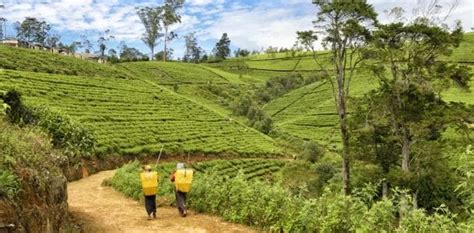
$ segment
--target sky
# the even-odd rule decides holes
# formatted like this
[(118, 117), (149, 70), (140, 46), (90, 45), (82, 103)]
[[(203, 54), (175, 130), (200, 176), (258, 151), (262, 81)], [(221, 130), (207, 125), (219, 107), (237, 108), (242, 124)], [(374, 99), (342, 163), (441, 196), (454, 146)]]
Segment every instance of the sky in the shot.
[[(316, 17), (317, 10), (310, 0), (186, 0), (182, 12), (182, 22), (171, 27), (178, 34), (178, 38), (171, 42), (170, 47), (174, 49), (174, 57), (182, 57), (184, 52), (184, 35), (191, 32), (195, 32), (200, 46), (208, 53), (212, 52), (212, 48), (225, 31), (229, 35), (232, 49), (241, 48), (252, 50), (260, 50), (269, 46), (286, 47), (290, 48), (294, 44), (296, 37), (296, 31), (308, 30), (313, 29), (313, 21)], [(0, 0), (0, 16), (8, 20), (7, 36), (14, 36), (16, 32), (13, 27), (14, 23), (22, 20), (26, 17), (36, 17), (49, 23), (52, 27), (54, 32), (60, 35), (63, 42), (69, 44), (74, 41), (79, 41), (81, 35), (86, 35), (91, 41), (95, 42), (102, 32), (108, 29), (115, 38), (110, 41), (108, 47), (116, 49), (122, 40), (129, 46), (135, 47), (146, 53), (150, 51), (141, 40), (144, 29), (136, 13), (136, 7), (161, 5), (164, 0)], [(446, 21), (450, 25), (454, 24), (455, 20), (461, 20), (465, 31), (470, 31), (474, 26), (473, 20), (474, 0), (458, 0), (457, 6)], [(433, 0), (369, 0), (379, 15), (379, 20), (384, 21), (389, 20), (384, 12), (398, 6), (403, 7), (409, 16), (417, 1), (427, 2)], [(454, 1), (439, 0), (441, 5), (448, 6)], [(161, 51), (164, 43), (160, 43), (154, 51)], [(441, 14), (446, 14), (448, 7), (445, 7)]]

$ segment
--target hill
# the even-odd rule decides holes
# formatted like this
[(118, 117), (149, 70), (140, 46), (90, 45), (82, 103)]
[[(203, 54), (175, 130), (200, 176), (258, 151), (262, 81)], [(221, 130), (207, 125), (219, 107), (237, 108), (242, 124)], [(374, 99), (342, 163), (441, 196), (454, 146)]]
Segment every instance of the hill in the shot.
[[(166, 152), (184, 152), (214, 154), (222, 154), (235, 153), (252, 156), (277, 154), (281, 152), (272, 139), (192, 99), (172, 91), (158, 84), (167, 77), (151, 80), (144, 76), (137, 75), (140, 71), (128, 71), (120, 67), (102, 65), (73, 58), (33, 51), (30, 55), (27, 50), (19, 49), (17, 53), (11, 52), (18, 49), (1, 47), (0, 53), (9, 60), (21, 61), (15, 70), (8, 69), (0, 71), (0, 91), (15, 88), (22, 93), (28, 106), (44, 106), (64, 113), (93, 131), (97, 139), (97, 151), (104, 153), (116, 152), (130, 154), (158, 152), (163, 144)], [(201, 68), (202, 72), (188, 75), (174, 75), (182, 82), (207, 82), (207, 78), (200, 78), (203, 72), (211, 75), (213, 73)], [(67, 70), (71, 63), (71, 70), (77, 67), (78, 76), (74, 75), (55, 74), (40, 72), (46, 69), (50, 69), (57, 73)], [(28, 66), (27, 61), (41, 58), (41, 64), (32, 63)], [(206, 77), (221, 79), (217, 75)]]
[[(319, 81), (294, 90), (269, 102), (263, 106), (263, 110), (271, 116), (274, 122), (274, 130), (277, 135), (284, 135), (317, 142), (323, 145), (339, 146), (340, 138), (335, 103), (330, 84), (325, 81)], [(264, 54), (254, 55), (244, 59), (240, 58), (224, 62), (227, 64), (221, 64), (221, 69), (232, 72), (232, 70), (251, 75), (255, 72), (265, 72), (270, 73), (274, 76), (292, 73), (300, 73), (306, 76), (311, 75), (318, 67), (310, 55), (302, 53), (293, 56), (288, 53), (277, 53), (270, 55)], [(458, 62), (474, 68), (470, 63), (474, 63), (474, 33), (466, 33), (463, 42), (453, 51), (453, 55), (449, 59), (454, 62)], [(370, 72), (358, 71), (351, 84), (351, 95), (355, 97), (360, 96), (377, 86), (377, 81)], [(445, 100), (450, 101), (474, 104), (474, 89), (471, 84), (471, 91), (464, 91), (454, 88), (443, 93)], [(326, 67), (330, 65), (328, 54), (322, 51), (320, 64)], [(238, 66), (239, 69), (231, 69)]]
[(113, 66), (100, 64), (83, 60), (73, 57), (60, 55), (38, 50), (19, 48), (14, 48), (7, 46), (0, 45), (0, 68), (12, 70), (17, 70), (43, 73), (72, 75), (77, 75), (91, 77), (100, 76), (104, 77), (127, 78), (125, 74)]
[[(0, 73), (0, 91), (14, 87), (22, 92), (29, 106), (46, 106), (51, 109), (61, 111), (92, 130), (97, 139), (97, 151), (105, 153), (113, 152), (134, 154), (158, 151), (163, 143), (168, 151), (214, 154), (236, 153), (249, 155), (281, 153), (281, 149), (273, 139), (247, 126), (245, 118), (234, 116), (231, 109), (233, 101), (240, 96), (254, 93), (269, 80), (276, 77), (298, 73), (305, 77), (311, 77), (318, 68), (311, 56), (304, 53), (292, 55), (283, 53), (272, 55), (260, 55), (247, 58), (230, 59), (219, 63), (199, 64), (151, 62), (133, 62), (114, 65), (104, 65), (69, 57), (38, 51), (0, 46), (0, 66), (4, 69)], [(260, 107), (273, 119), (273, 136), (285, 135), (307, 140), (313, 140), (323, 145), (338, 146), (340, 141), (333, 95), (329, 83), (322, 80), (311, 82), (274, 99)], [(351, 92), (353, 96), (359, 96), (376, 87), (376, 81), (369, 72), (359, 72), (352, 83)], [(454, 52), (452, 61), (467, 63), (473, 61), (474, 33), (467, 33), (464, 42)], [(474, 100), (472, 92), (461, 92), (455, 88), (443, 94), (448, 101), (461, 101), (473, 104)], [(329, 53), (321, 52), (322, 65), (329, 66)]]

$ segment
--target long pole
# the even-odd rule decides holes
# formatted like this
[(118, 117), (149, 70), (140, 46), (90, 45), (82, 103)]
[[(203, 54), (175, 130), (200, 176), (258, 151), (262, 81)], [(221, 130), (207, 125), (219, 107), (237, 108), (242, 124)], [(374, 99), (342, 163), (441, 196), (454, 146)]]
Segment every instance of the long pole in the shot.
[(158, 164), (161, 156), (164, 145), (161, 146), (163, 147), (161, 147), (159, 155), (157, 159), (156, 164)]

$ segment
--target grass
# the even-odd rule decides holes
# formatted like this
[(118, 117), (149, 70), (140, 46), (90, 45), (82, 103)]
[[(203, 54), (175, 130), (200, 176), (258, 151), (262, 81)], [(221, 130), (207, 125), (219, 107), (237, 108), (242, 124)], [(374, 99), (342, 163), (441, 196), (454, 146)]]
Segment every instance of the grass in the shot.
[(449, 59), (449, 60), (459, 62), (465, 62), (474, 63), (474, 32), (469, 32), (471, 33), (465, 33), (464, 37), (464, 41), (460, 44), (460, 46), (453, 51), (453, 53)]

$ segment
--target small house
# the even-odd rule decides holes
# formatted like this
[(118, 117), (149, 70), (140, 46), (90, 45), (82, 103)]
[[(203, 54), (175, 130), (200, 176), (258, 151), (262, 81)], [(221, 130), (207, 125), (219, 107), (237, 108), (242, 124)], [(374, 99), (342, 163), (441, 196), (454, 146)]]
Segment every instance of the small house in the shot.
[(5, 40), (1, 40), (1, 44), (2, 44), (14, 47), (20, 47), (22, 43), (20, 43), (22, 42), (16, 39), (3, 39)]

